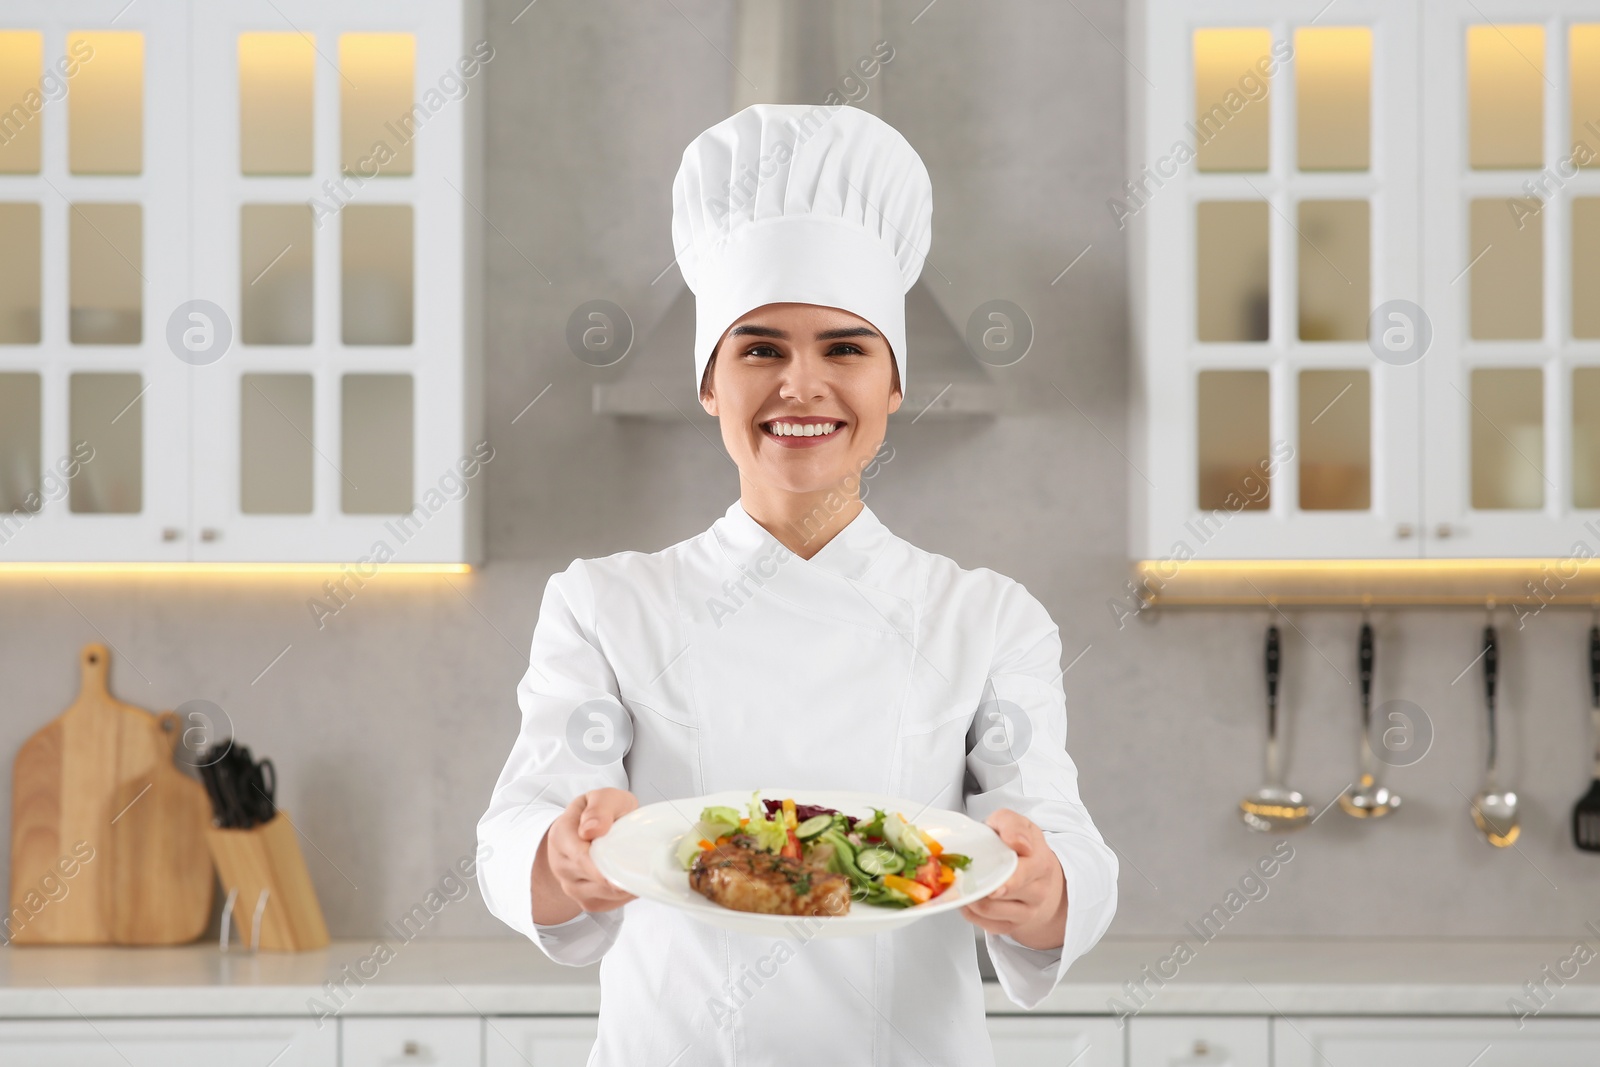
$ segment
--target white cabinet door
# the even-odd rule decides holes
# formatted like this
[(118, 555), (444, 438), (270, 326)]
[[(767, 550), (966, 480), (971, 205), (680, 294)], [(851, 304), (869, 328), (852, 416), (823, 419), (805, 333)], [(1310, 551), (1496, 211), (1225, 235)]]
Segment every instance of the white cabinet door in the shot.
[[(1142, 559), (1386, 558), (1418, 555), (1419, 371), (1373, 358), (1364, 324), (1371, 310), (1392, 300), (1419, 301), (1417, 80), (1418, 16), (1416, 4), (1344, 0), (1330, 24), (1324, 0), (1148, 0), (1134, 18), (1146, 78), (1130, 77), (1131, 108), (1138, 118), (1130, 140), (1130, 180), (1113, 211), (1129, 230), (1137, 361), (1130, 434), (1131, 552)], [(1300, 51), (1330, 54), (1300, 37), (1341, 28), (1370, 31), (1370, 158), (1361, 169), (1333, 169), (1304, 160), (1297, 100)], [(1258, 124), (1267, 148), (1254, 164), (1200, 169), (1193, 153), (1232, 127)], [(1249, 37), (1242, 43), (1218, 43), (1218, 28)], [(1319, 317), (1331, 300), (1338, 312), (1328, 322)], [(1208, 72), (1201, 89), (1197, 63)]]
[(1032, 1017), (998, 1015), (988, 1017), (988, 1028), (993, 1043), (996, 1067), (1123, 1067), (1123, 1037), (1114, 1020), (1107, 1018)]
[[(1424, 69), (1425, 272), (1423, 305), (1433, 324), (1433, 347), (1421, 364), (1424, 377), (1426, 555), (1441, 557), (1569, 557), (1580, 541), (1593, 553), (1600, 529), (1592, 488), (1594, 449), (1576, 423), (1574, 399), (1574, 373), (1597, 366), (1593, 328), (1579, 311), (1588, 302), (1581, 266), (1592, 254), (1594, 232), (1581, 223), (1594, 203), (1592, 176), (1569, 166), (1598, 145), (1588, 128), (1571, 123), (1573, 68), (1585, 65), (1569, 55), (1569, 24), (1594, 22), (1594, 6), (1582, 0), (1427, 0)], [(1469, 52), (1476, 49), (1485, 89), (1511, 104), (1501, 122), (1482, 122), (1487, 147), (1508, 158), (1483, 158), (1485, 145), (1473, 146)], [(1525, 132), (1528, 138), (1505, 139), (1505, 132)]]
[(1272, 1023), (1275, 1067), (1467, 1067), (1591, 1067), (1600, 1060), (1600, 1020), (1532, 1019), (1519, 1032), (1516, 1019), (1359, 1019), (1279, 1018)]
[(6, 1064), (24, 1064), (28, 1067), (216, 1067), (223, 1064), (270, 1064), (274, 1067), (338, 1067), (337, 1026), (329, 1024), (319, 1025), (309, 1018), (262, 1018), (256, 1019), (65, 1020), (0, 1022), (0, 1057)]
[[(24, 125), (41, 139), (37, 170), (0, 175), (0, 202), (37, 220), (37, 248), (20, 247), (11, 229), (0, 240), (0, 253), (18, 278), (34, 272), (38, 293), (34, 343), (0, 342), (0, 374), (26, 376), (38, 398), (0, 416), (36, 426), (38, 454), (1, 456), (0, 562), (178, 562), (187, 558), (189, 368), (167, 346), (167, 317), (189, 296), (188, 117), (185, 81), (165, 73), (185, 66), (188, 49), (188, 0), (153, 0), (126, 8), (115, 0), (11, 0), (5, 6), (5, 28), (37, 31), (41, 36), (39, 57), (51, 85), (64, 70), (70, 75), (66, 99), (54, 97)], [(16, 497), (29, 489), (38, 497), (36, 511)], [(67, 116), (91, 133), (74, 139)], [(23, 107), (7, 116), (7, 141)], [(114, 151), (85, 151), (103, 143), (117, 146)]]
[(1130, 1021), (1128, 1067), (1269, 1067), (1271, 1038), (1268, 1020), (1263, 1017), (1232, 1018), (1200, 1017), (1162, 1018), (1140, 1017)]
[[(450, 563), (467, 559), (466, 529), (483, 482), (462, 476), (473, 464), (474, 420), (468, 417), (467, 243), (478, 221), (467, 148), (470, 123), (484, 91), (486, 43), (471, 35), (475, 4), (432, 0), (233, 0), (194, 6), (194, 127), (196, 180), (194, 257), (197, 295), (218, 305), (232, 325), (233, 345), (221, 360), (195, 368), (193, 402), (195, 556), (200, 561)], [(297, 55), (304, 152), (277, 170), (246, 162), (240, 146), (254, 143), (255, 126), (241, 128), (241, 102), (253, 95), (254, 49)], [(352, 161), (344, 125), (354, 113), (370, 120), (371, 153)], [(363, 87), (384, 98), (364, 105)]]
[(597, 1019), (593, 1017), (486, 1017), (485, 1034), (485, 1067), (585, 1067), (597, 1034)]
[(341, 1067), (481, 1067), (483, 1019), (471, 1017), (344, 1018), (341, 1022)]

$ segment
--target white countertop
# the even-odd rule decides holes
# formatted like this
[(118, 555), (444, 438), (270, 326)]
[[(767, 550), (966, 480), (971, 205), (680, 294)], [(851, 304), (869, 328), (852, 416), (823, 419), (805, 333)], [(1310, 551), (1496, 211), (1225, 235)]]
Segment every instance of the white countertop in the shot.
[[(169, 948), (16, 947), (0, 950), (0, 1018), (299, 1015), (315, 1011), (319, 997), (343, 1015), (548, 1015), (596, 1013), (600, 1004), (596, 969), (555, 966), (530, 943), (519, 939), (387, 941), (393, 958), (376, 966), (376, 939), (335, 941), (327, 950), (297, 954), (223, 954), (211, 943)], [(1161, 962), (1174, 948), (1171, 939), (1107, 939), (1073, 968), (1036, 1014), (1116, 1014), (1113, 998), (1146, 1014), (1508, 1015), (1508, 998), (1527, 998), (1523, 983), (1578, 971), (1558, 988), (1541, 1016), (1600, 1016), (1600, 959), (1580, 968), (1570, 962), (1575, 942), (1550, 940), (1238, 939), (1203, 944), (1173, 978), (1158, 986)], [(1019, 1011), (993, 982), (985, 983), (988, 1009), (999, 1013)], [(1150, 993), (1141, 1009), (1124, 984), (1142, 981)], [(331, 998), (323, 983), (344, 981), (349, 993)]]

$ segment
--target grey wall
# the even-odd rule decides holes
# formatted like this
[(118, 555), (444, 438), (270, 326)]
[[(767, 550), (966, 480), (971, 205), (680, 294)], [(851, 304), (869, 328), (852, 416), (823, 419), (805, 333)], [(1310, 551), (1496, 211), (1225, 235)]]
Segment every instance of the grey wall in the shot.
[[(728, 111), (731, 5), (715, 0), (651, 4), (546, 0), (493, 0), (489, 9), (488, 126), (488, 258), (488, 429), (498, 454), (474, 492), (487, 492), (489, 565), (467, 578), (379, 577), (319, 631), (305, 604), (319, 582), (295, 579), (7, 579), (0, 589), (0, 752), (6, 756), (74, 696), (76, 647), (100, 637), (114, 644), (113, 685), (123, 698), (154, 709), (201, 697), (224, 707), (244, 740), (282, 768), (282, 802), (303, 825), (312, 874), (335, 936), (371, 936), (413, 906), (474, 843), (474, 828), (518, 726), (514, 694), (546, 577), (576, 557), (662, 547), (706, 528), (738, 494), (733, 466), (687, 423), (609, 421), (589, 414), (589, 387), (606, 376), (569, 355), (562, 334), (570, 309), (596, 296), (617, 300), (645, 327), (661, 312), (677, 274), (649, 284), (670, 260), (669, 186), (684, 144)], [(989, 566), (1023, 581), (1058, 621), (1067, 658), (1084, 654), (1065, 676), (1074, 753), (1091, 813), (1124, 860), (1116, 933), (1171, 935), (1222, 899), (1273, 842), (1242, 830), (1233, 807), (1259, 780), (1263, 716), (1259, 645), (1268, 610), (1169, 614), (1119, 630), (1107, 605), (1126, 573), (1125, 401), (1128, 388), (1125, 249), (1103, 204), (1124, 178), (1123, 8), (1112, 0), (964, 3), (889, 3), (884, 31), (897, 53), (878, 83), (888, 117), (922, 153), (935, 183), (935, 291), (958, 323), (983, 299), (1005, 296), (1031, 312), (1039, 340), (1004, 380), (1035, 400), (1022, 413), (987, 423), (893, 425), (894, 459), (871, 485), (870, 505), (897, 534), (969, 566)], [(1478, 652), (1480, 612), (1380, 614), (1378, 699), (1409, 698), (1429, 713), (1437, 736), (1423, 761), (1392, 774), (1406, 809), (1386, 824), (1360, 825), (1336, 810), (1293, 840), (1294, 858), (1229, 924), (1230, 935), (1573, 935), (1594, 912), (1599, 863), (1566, 845), (1566, 812), (1586, 782), (1583, 616), (1550, 611), (1502, 635), (1511, 765), (1527, 809), (1520, 848), (1496, 852), (1477, 840), (1466, 811), (1482, 753), (1478, 673), (1456, 678)], [(1354, 615), (1301, 612), (1283, 624), (1293, 783), (1322, 803), (1350, 781), (1355, 757)], [(457, 937), (504, 934), (475, 898), (444, 910), (435, 929)], [(1089, 243), (1093, 249), (1056, 285), (1050, 282)]]

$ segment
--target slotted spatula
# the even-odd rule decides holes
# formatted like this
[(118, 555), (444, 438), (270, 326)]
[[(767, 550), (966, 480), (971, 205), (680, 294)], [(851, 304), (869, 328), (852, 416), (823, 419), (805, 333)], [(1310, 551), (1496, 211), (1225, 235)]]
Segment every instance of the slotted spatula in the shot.
[(1576, 804), (1572, 816), (1573, 841), (1578, 849), (1591, 852), (1600, 852), (1600, 625), (1591, 627), (1589, 634), (1589, 659), (1592, 701), (1591, 712), (1592, 740), (1596, 747), (1594, 778), (1588, 791)]

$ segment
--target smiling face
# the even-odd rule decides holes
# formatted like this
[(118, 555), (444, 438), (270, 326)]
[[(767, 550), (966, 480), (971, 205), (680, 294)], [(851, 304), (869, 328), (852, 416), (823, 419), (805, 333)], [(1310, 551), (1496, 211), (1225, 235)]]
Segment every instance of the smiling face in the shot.
[(711, 362), (700, 401), (707, 411), (719, 418), (722, 438), (746, 485), (783, 493), (812, 494), (839, 491), (849, 494), (885, 439), (887, 417), (901, 405), (898, 377), (889, 342), (866, 320), (840, 309), (800, 303), (775, 303), (756, 308), (738, 319), (723, 335)]

